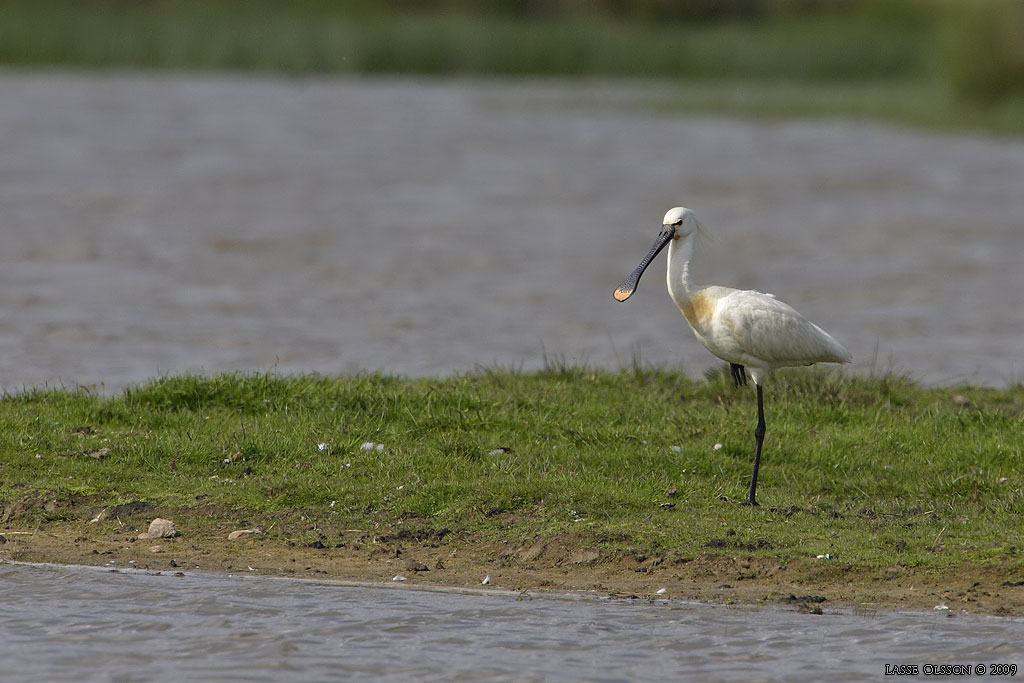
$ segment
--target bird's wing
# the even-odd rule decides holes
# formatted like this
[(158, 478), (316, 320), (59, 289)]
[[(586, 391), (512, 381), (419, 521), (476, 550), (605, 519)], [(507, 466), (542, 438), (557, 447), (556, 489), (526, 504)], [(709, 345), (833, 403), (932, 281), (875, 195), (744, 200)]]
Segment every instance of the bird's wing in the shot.
[(853, 358), (837, 341), (786, 303), (760, 292), (748, 290), (735, 290), (723, 296), (717, 303), (713, 322), (718, 338), (732, 346), (735, 352), (746, 357), (746, 362), (754, 366), (765, 365), (769, 366), (804, 365), (819, 362), (848, 362)]

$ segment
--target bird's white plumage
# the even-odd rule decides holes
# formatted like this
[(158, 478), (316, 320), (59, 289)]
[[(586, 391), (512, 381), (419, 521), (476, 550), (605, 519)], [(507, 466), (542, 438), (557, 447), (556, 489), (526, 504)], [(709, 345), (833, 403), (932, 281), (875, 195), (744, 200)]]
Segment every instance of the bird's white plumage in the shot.
[(669, 247), (667, 282), (669, 292), (699, 340), (710, 352), (723, 360), (748, 367), (754, 380), (758, 385), (774, 368), (810, 365), (817, 362), (846, 363), (852, 360), (852, 355), (832, 337), (789, 305), (771, 295), (756, 291), (715, 286), (698, 287), (690, 281), (689, 264), (692, 257), (695, 236), (701, 228), (692, 211), (678, 206), (665, 214), (666, 225), (676, 225), (676, 234)]
[(833, 338), (786, 303), (761, 292), (720, 287), (710, 287), (698, 291), (714, 300), (713, 311), (706, 325), (699, 331), (694, 329), (702, 343), (714, 354), (724, 360), (748, 366), (770, 368), (807, 365), (818, 362), (845, 363), (852, 359), (849, 353)]
[(683, 221), (687, 214), (693, 215), (692, 211), (684, 207), (673, 207), (667, 211), (663, 219), (663, 225), (673, 225), (679, 221)]

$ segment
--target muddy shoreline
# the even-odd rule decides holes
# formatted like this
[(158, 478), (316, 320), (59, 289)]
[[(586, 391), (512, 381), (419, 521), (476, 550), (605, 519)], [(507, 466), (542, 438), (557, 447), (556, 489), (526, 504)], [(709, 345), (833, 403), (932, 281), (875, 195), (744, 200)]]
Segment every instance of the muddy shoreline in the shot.
[[(83, 565), (165, 572), (204, 571), (319, 579), (452, 590), (490, 590), (535, 593), (584, 592), (608, 597), (696, 601), (712, 603), (785, 606), (813, 614), (849, 609), (867, 614), (879, 609), (914, 609), (1003, 616), (1024, 616), (1024, 582), (1014, 581), (1005, 567), (960, 567), (928, 572), (899, 564), (880, 568), (853, 567), (829, 558), (786, 560), (726, 549), (686, 557), (666, 548), (651, 552), (612, 550), (587, 546), (571, 535), (534, 538), (524, 543), (475, 539), (441, 529), (413, 528), (385, 533), (354, 529), (327, 530), (297, 519), (274, 518), (246, 528), (260, 530), (229, 540), (229, 534), (240, 529), (237, 514), (219, 518), (202, 512), (163, 509), (127, 519), (40, 521), (30, 524), (10, 523), (0, 530), (0, 561)], [(175, 519), (177, 535), (169, 538), (145, 539), (148, 520), (157, 515)]]

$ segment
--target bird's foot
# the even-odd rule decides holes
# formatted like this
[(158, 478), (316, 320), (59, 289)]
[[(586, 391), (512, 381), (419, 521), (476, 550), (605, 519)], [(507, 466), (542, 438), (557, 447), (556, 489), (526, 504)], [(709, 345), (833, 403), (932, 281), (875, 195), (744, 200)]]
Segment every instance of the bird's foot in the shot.
[(736, 500), (724, 495), (720, 495), (719, 499), (724, 502), (728, 502), (737, 505), (745, 506), (760, 507), (760, 504), (755, 501), (751, 501), (748, 499), (740, 500)]

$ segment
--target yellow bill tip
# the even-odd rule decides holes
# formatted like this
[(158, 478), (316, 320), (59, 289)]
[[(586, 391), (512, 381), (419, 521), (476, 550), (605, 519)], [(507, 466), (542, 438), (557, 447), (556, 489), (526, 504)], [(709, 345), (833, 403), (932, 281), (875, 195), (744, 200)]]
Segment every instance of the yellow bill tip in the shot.
[(620, 302), (624, 301), (630, 297), (633, 293), (634, 289), (627, 289), (619, 288), (615, 290), (613, 295), (616, 300)]

